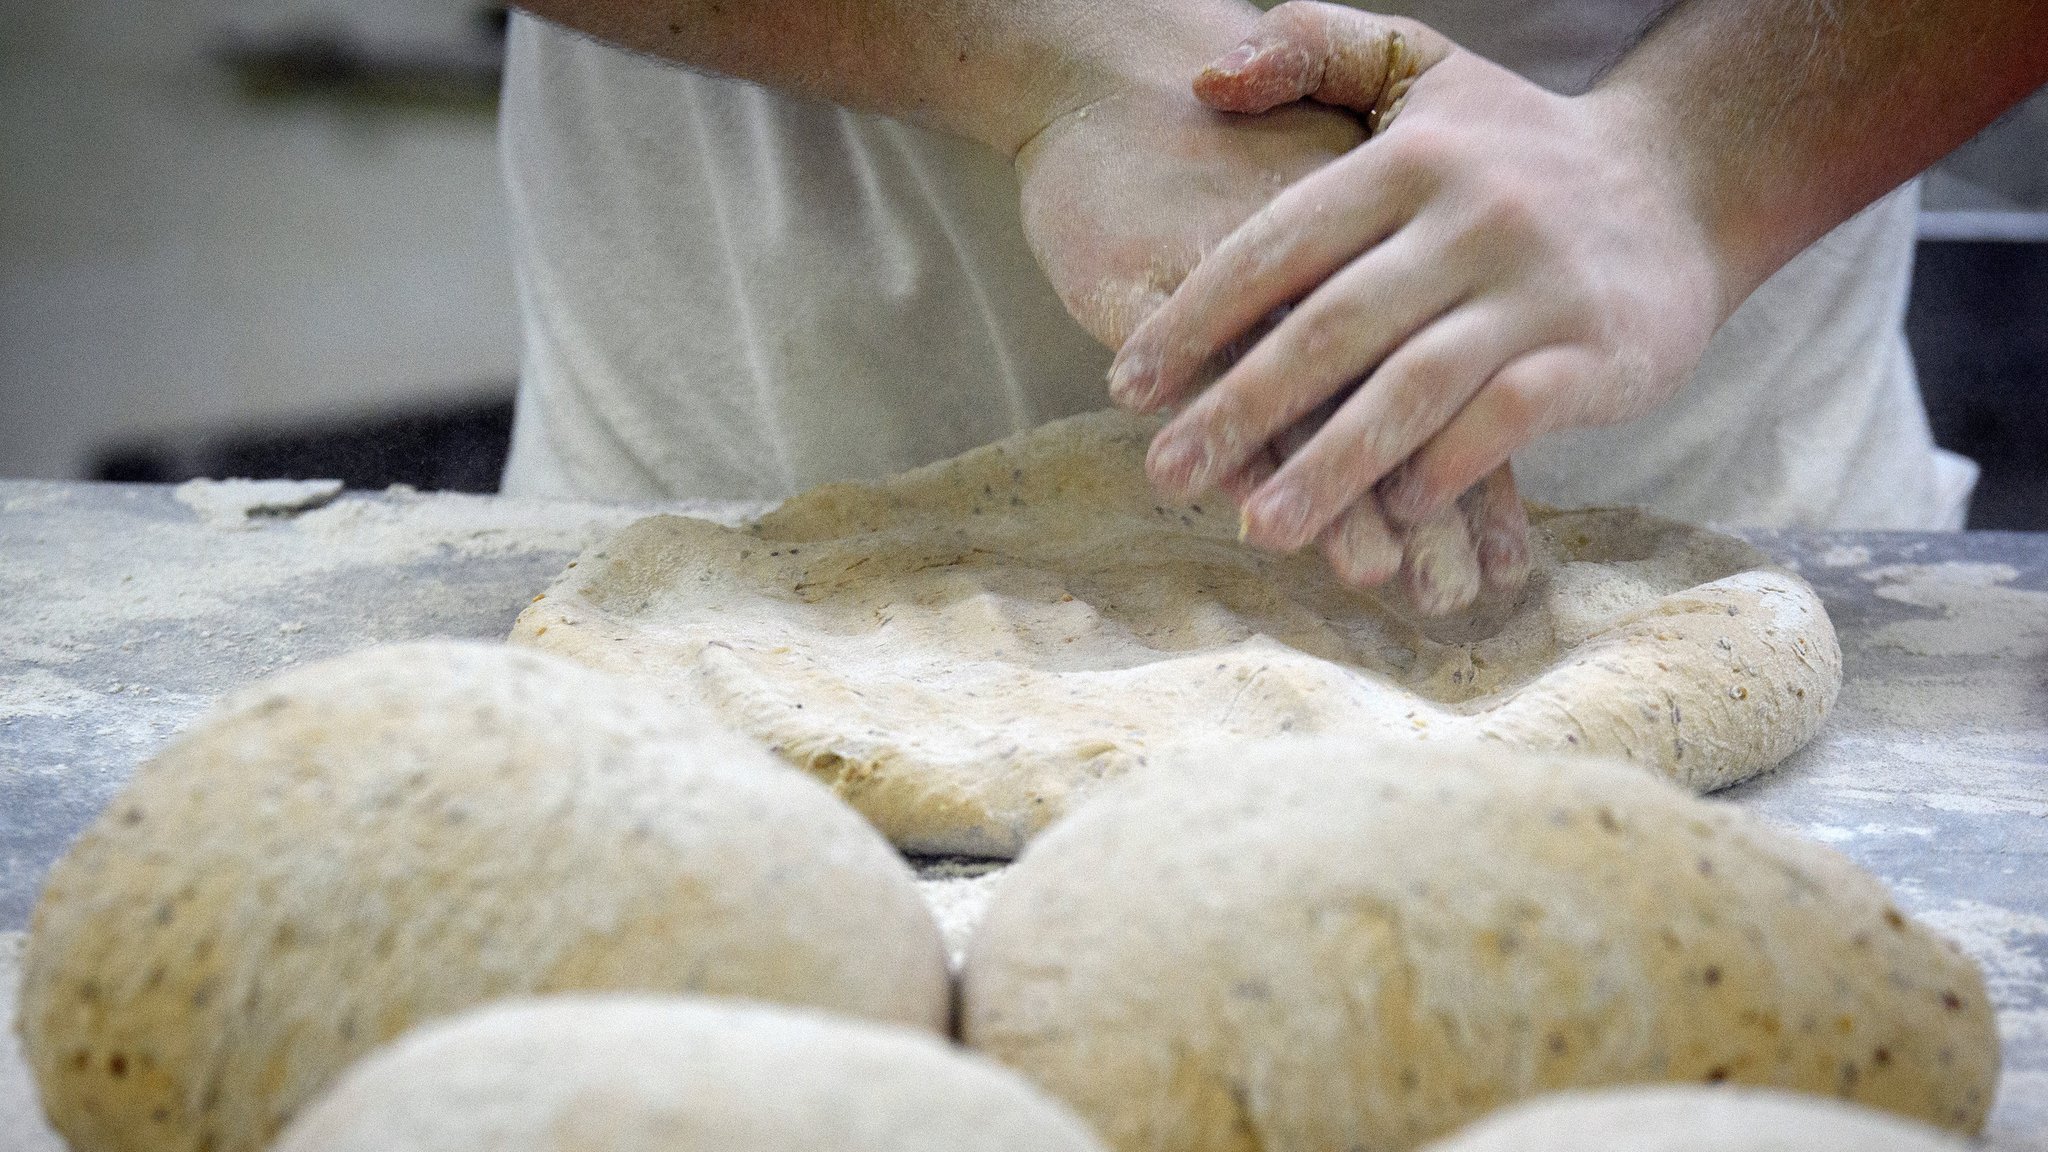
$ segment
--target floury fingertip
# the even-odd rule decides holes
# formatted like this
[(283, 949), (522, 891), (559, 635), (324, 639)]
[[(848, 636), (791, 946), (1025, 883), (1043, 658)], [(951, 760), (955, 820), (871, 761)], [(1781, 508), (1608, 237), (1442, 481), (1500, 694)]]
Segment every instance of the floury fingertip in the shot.
[(1118, 406), (1129, 410), (1142, 412), (1150, 408), (1154, 401), (1157, 384), (1158, 360), (1157, 355), (1138, 350), (1119, 357), (1111, 369), (1108, 384), (1112, 399)]
[(1192, 496), (1208, 490), (1216, 481), (1217, 460), (1215, 451), (1207, 440), (1198, 433), (1168, 432), (1163, 434), (1150, 453), (1148, 472), (1155, 482), (1185, 496)]
[(1209, 65), (1204, 71), (1225, 76), (1233, 76), (1245, 69), (1258, 56), (1258, 48), (1252, 41), (1245, 41)]
[(1258, 532), (1267, 546), (1290, 552), (1300, 546), (1307, 526), (1310, 510), (1307, 498), (1300, 492), (1285, 489), (1257, 496), (1247, 509), (1247, 518), (1264, 529)]

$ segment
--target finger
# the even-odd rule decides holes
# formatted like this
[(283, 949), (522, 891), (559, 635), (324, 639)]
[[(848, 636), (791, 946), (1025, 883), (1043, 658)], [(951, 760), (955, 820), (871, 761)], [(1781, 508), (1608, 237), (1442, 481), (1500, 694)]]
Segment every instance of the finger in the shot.
[[(1454, 310), (1403, 343), (1338, 411), (1312, 441), (1293, 456), (1246, 506), (1247, 539), (1260, 546), (1286, 552), (1313, 537), (1453, 418), (1483, 383), (1532, 340), (1516, 313), (1495, 301), (1480, 301)], [(1228, 379), (1209, 395), (1223, 394)]]
[(1480, 565), (1463, 510), (1452, 504), (1409, 530), (1401, 572), (1403, 587), (1415, 607), (1427, 616), (1440, 616), (1469, 606), (1478, 596), (1481, 585)]
[(1261, 18), (1245, 40), (1198, 75), (1193, 86), (1198, 99), (1222, 111), (1257, 114), (1306, 97), (1360, 112), (1384, 122), (1414, 79), (1452, 50), (1451, 42), (1419, 22), (1376, 15), (1341, 6), (1299, 0), (1276, 7)]
[(1240, 508), (1255, 490), (1274, 474), (1283, 463), (1309, 441), (1352, 390), (1347, 390), (1333, 397), (1301, 420), (1290, 426), (1258, 452), (1244, 468), (1216, 484)]
[(1400, 538), (1387, 524), (1374, 499), (1369, 495), (1350, 507), (1321, 537), (1322, 551), (1339, 579), (1350, 586), (1363, 589), (1380, 585), (1397, 573), (1402, 563), (1403, 550)]
[(1528, 517), (1514, 479), (1511, 464), (1504, 463), (1489, 473), (1462, 501), (1466, 506), (1466, 518), (1474, 543), (1483, 583), (1489, 589), (1503, 594), (1518, 591), (1526, 581), (1531, 565)]
[(1267, 316), (1303, 298), (1358, 257), (1386, 241), (1420, 207), (1431, 191), (1427, 159), (1405, 143), (1384, 152), (1357, 151), (1295, 182), (1216, 245), (1176, 288), (1173, 296), (1139, 325), (1120, 349), (1111, 370), (1111, 391), (1121, 406), (1145, 412), (1178, 400), (1194, 391), (1202, 367)]
[(1551, 346), (1520, 356), (1496, 372), (1455, 417), (1422, 446), (1382, 494), (1384, 507), (1395, 524), (1411, 524), (1435, 512), (1509, 459), (1511, 454), (1546, 432), (1571, 423), (1571, 413), (1563, 399), (1598, 372), (1597, 358), (1577, 346)]
[[(1361, 376), (1456, 298), (1464, 284), (1450, 275), (1420, 276), (1434, 254), (1421, 249), (1411, 228), (1348, 266), (1293, 310), (1281, 324), (1156, 436), (1147, 469), (1156, 484), (1189, 494), (1203, 490), (1213, 478), (1236, 470), (1251, 452), (1312, 411), (1345, 384)], [(1300, 547), (1352, 500), (1329, 507), (1321, 523), (1297, 536), (1289, 547)]]
[(1234, 503), (1241, 507), (1245, 500), (1279, 469), (1280, 459), (1270, 446), (1254, 455), (1244, 468), (1218, 482), (1217, 487)]

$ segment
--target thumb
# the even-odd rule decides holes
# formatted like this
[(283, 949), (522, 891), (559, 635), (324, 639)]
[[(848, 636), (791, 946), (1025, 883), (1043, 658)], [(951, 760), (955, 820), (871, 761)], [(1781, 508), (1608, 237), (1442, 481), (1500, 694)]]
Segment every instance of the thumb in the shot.
[(1315, 0), (1291, 0), (1264, 14), (1244, 41), (1197, 76), (1194, 93), (1203, 103), (1222, 111), (1257, 114), (1304, 98), (1366, 114), (1368, 130), (1377, 133), (1393, 118), (1414, 79), (1456, 49), (1448, 39), (1417, 21), (1378, 15)]

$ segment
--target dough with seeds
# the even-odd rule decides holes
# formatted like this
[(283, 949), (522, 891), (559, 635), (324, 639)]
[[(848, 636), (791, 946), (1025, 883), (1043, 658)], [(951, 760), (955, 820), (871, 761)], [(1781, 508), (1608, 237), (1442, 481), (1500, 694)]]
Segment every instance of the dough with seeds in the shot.
[(1777, 831), (1733, 805), (1699, 799), (1625, 764), (1482, 745), (1431, 748), (1323, 738), (1215, 748), (1140, 771), (1040, 836), (1008, 871), (968, 949), (962, 996), (963, 1038), (1072, 1105), (1119, 1152), (1405, 1152), (1520, 1099), (1558, 1090), (1653, 1081), (1762, 1085), (1836, 1096), (1970, 1134), (1983, 1126), (1998, 1078), (1999, 1041), (1983, 978), (1968, 957), (1900, 912), (1882, 885), (1833, 851)]
[(30, 925), (18, 1021), (47, 1114), (75, 1152), (258, 1152), (354, 1058), (421, 1022), (504, 997), (580, 989), (710, 993), (810, 1005), (939, 1032), (948, 1025), (950, 989), (940, 938), (907, 866), (863, 820), (812, 780), (656, 694), (542, 653), (497, 646), (428, 643), (369, 650), (283, 674), (236, 693), (151, 760), (54, 867)]
[(1453, 622), (1417, 623), (1388, 601), (1342, 586), (1315, 552), (1275, 557), (1237, 544), (1235, 512), (1220, 503), (1169, 504), (1152, 495), (1141, 469), (1152, 422), (1106, 412), (1069, 419), (879, 484), (834, 484), (798, 496), (745, 530), (672, 515), (642, 520), (587, 554), (517, 620), (512, 639), (654, 684), (700, 704), (831, 785), (905, 850), (1006, 857), (1091, 790), (1176, 742), (1341, 731), (1426, 741), (1470, 733), (1526, 748), (1571, 748), (1623, 757), (1700, 790), (1722, 787), (1774, 765), (1814, 735), (1840, 687), (1840, 657), (1832, 627), (1812, 589), (1742, 542), (1628, 510), (1532, 511), (1534, 574), (1520, 599)]

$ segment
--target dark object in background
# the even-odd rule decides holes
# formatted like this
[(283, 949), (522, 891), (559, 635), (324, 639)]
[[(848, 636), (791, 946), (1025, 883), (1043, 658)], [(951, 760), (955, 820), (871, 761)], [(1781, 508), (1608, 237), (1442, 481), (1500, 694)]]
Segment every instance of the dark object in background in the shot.
[(196, 477), (295, 478), (336, 478), (352, 489), (380, 489), (399, 482), (422, 489), (486, 493), (496, 491), (509, 446), (514, 404), (508, 395), (440, 407), (268, 429), (254, 428), (185, 437), (148, 440), (110, 446), (98, 455), (90, 472), (95, 481), (177, 482)]
[(1975, 459), (1984, 471), (1970, 509), (1968, 527), (1976, 529), (2048, 530), (2048, 240), (1923, 240), (1919, 246), (1906, 326), (1937, 443)]
[(231, 34), (214, 53), (216, 61), (231, 74), (244, 98), (261, 102), (325, 102), (357, 108), (492, 112), (500, 92), (507, 9), (500, 4), (477, 8), (470, 21), (471, 37), (459, 42), (429, 46), (377, 43), (350, 32), (338, 21), (299, 22), (277, 31)]

